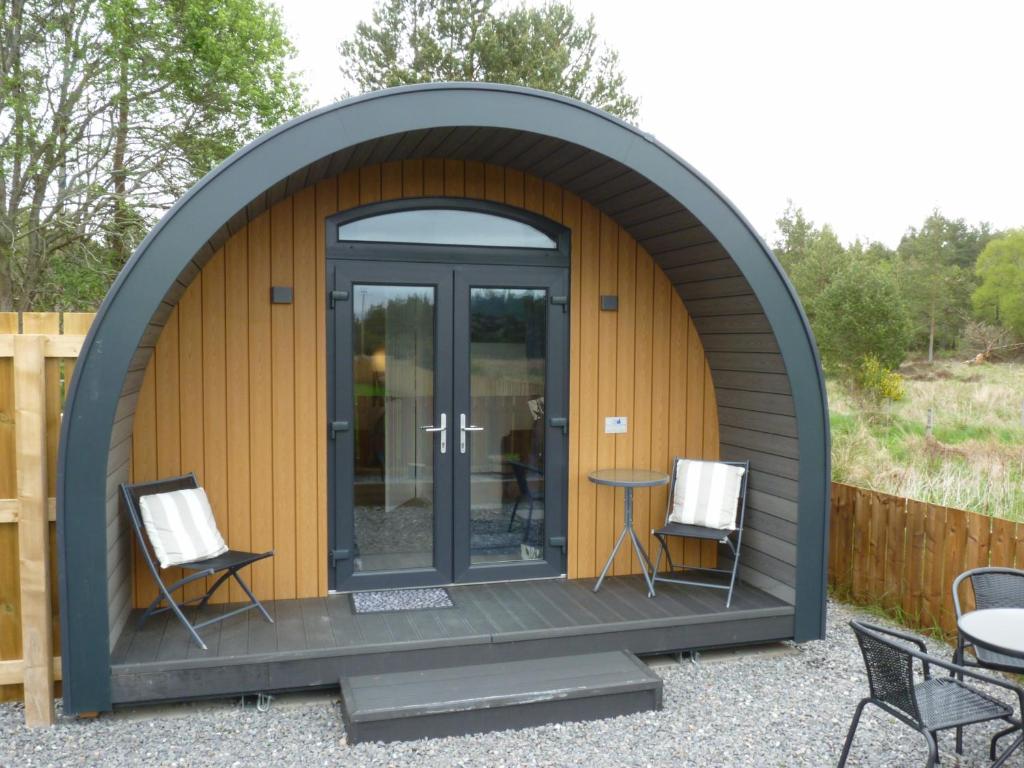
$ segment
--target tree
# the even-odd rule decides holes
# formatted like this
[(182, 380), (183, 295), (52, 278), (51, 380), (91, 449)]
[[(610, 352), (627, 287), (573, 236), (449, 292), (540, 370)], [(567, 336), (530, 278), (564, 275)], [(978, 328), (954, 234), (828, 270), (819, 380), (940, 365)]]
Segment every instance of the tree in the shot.
[(300, 88), (284, 66), (292, 51), (276, 8), (261, 0), (0, 0), (0, 283), (0, 310), (36, 308), (92, 308), (152, 220), (188, 187), (242, 143), (301, 110)]
[(841, 270), (817, 299), (815, 304), (817, 311), (814, 329), (826, 371), (848, 379), (855, 378), (866, 360), (875, 358), (883, 369), (896, 370), (906, 357), (910, 344), (909, 322), (906, 308), (899, 291), (883, 265), (861, 261), (851, 263)]
[(783, 215), (776, 223), (783, 238), (776, 242), (775, 250), (783, 267), (793, 283), (809, 318), (813, 324), (817, 314), (817, 301), (846, 262), (845, 250), (832, 229), (827, 224), (818, 230), (805, 216), (802, 210), (793, 206), (791, 201)]
[(980, 252), (992, 235), (987, 223), (974, 227), (967, 225), (963, 219), (949, 220), (936, 210), (925, 221), (920, 229), (911, 227), (901, 240), (897, 250), (897, 279), (906, 298), (917, 344), (927, 344), (929, 362), (933, 361), (936, 342), (950, 347), (957, 341), (968, 318), (971, 292), (974, 287), (973, 266)]
[(977, 260), (976, 273), (980, 281), (979, 287), (973, 292), (972, 303), (978, 316), (991, 323), (1002, 325), (1020, 337), (1024, 337), (1024, 228), (1009, 232), (988, 242)]
[(506, 11), (497, 11), (493, 0), (380, 0), (374, 9), (370, 22), (360, 22), (353, 37), (340, 44), (342, 74), (362, 92), (409, 84), (438, 81), (484, 81), (534, 87), (568, 96), (592, 104), (627, 120), (636, 120), (639, 101), (626, 92), (617, 52), (603, 45), (597, 36), (593, 15), (583, 21), (577, 20), (570, 6), (556, 1), (538, 8), (523, 5)]

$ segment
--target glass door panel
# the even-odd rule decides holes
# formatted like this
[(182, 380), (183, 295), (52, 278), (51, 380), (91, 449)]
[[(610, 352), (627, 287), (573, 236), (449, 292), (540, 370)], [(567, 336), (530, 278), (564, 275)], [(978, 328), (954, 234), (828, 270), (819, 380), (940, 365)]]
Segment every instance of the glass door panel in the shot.
[(567, 415), (568, 314), (564, 299), (569, 285), (565, 269), (482, 267), (457, 268), (453, 296), (455, 342), (453, 411), (456, 421), (453, 489), (454, 507), (454, 569), (457, 581), (550, 576), (564, 573), (564, 534), (566, 501), (567, 443), (563, 420)]
[(469, 459), (470, 564), (543, 559), (545, 526), (544, 491), (546, 346), (548, 293), (544, 288), (472, 288), (469, 292), (469, 413), (474, 425), (484, 425), (481, 432), (474, 434)]
[(333, 589), (370, 589), (448, 583), (452, 580), (450, 413), (451, 402), (452, 268), (414, 264), (400, 266), (348, 261), (332, 264), (330, 341), (335, 357), (330, 384), (329, 420), (331, 476), (328, 496), (332, 509)]
[(435, 408), (435, 288), (431, 286), (352, 284), (354, 431), (353, 482), (354, 540), (353, 571), (394, 571), (434, 566), (434, 436), (420, 427), (432, 425)]

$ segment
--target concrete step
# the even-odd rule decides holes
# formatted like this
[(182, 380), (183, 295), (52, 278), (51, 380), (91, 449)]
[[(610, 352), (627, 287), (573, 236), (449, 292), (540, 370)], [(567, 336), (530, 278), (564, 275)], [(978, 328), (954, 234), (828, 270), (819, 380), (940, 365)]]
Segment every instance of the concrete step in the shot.
[(662, 705), (662, 680), (628, 650), (542, 658), (419, 671), (341, 677), (342, 712), (349, 744), (367, 741), (400, 741), (522, 728), (558, 722), (592, 720), (657, 709)]

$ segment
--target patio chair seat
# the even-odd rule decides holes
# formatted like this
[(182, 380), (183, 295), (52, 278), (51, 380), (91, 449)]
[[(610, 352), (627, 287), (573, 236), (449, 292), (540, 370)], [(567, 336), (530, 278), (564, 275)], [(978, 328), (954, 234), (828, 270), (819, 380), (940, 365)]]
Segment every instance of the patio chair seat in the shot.
[(1024, 662), (1019, 658), (1000, 653), (976, 646), (974, 646), (975, 655), (979, 666), (992, 669), (1019, 674), (1024, 674)]
[(234, 568), (239, 568), (270, 556), (273, 552), (256, 553), (234, 550), (230, 550), (214, 557), (181, 564), (177, 567), (190, 570), (208, 570), (219, 571)]
[(660, 528), (655, 529), (651, 532), (656, 536), (664, 535), (722, 541), (726, 540), (733, 530), (714, 529), (701, 526), (684, 524), (672, 522), (668, 522), (667, 524)]
[(915, 685), (915, 694), (923, 726), (932, 731), (1007, 717), (1013, 714), (1013, 708), (987, 695), (975, 688), (966, 685), (953, 677), (933, 677)]

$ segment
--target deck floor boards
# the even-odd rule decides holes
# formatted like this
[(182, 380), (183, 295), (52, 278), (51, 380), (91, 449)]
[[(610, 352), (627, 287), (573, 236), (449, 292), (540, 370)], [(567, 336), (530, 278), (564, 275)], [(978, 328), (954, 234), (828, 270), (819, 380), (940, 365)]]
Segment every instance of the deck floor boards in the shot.
[[(354, 614), (348, 594), (265, 603), (276, 623), (270, 624), (255, 610), (200, 630), (209, 650), (201, 651), (173, 617), (165, 614), (150, 618), (140, 630), (134, 625), (139, 611), (134, 611), (111, 656), (114, 666), (203, 658), (234, 657), (272, 653), (294, 653), (324, 649), (358, 647), (499, 635), (510, 633), (617, 624), (725, 613), (723, 592), (659, 583), (657, 598), (647, 599), (645, 586), (639, 577), (610, 577), (598, 594), (591, 591), (592, 581), (572, 582), (554, 580), (458, 586), (450, 588), (456, 608), (387, 613)], [(782, 601), (741, 583), (735, 592), (732, 612), (786, 607)], [(204, 608), (203, 619), (234, 607), (217, 605)], [(195, 618), (194, 608), (188, 615)]]
[[(725, 609), (722, 591), (659, 583), (657, 597), (649, 599), (641, 576), (609, 577), (598, 594), (592, 592), (593, 580), (547, 580), (452, 586), (453, 608), (366, 614), (354, 614), (348, 594), (269, 602), (264, 604), (276, 623), (270, 624), (254, 609), (199, 631), (210, 649), (200, 650), (175, 618), (166, 614), (151, 618), (140, 630), (135, 623), (140, 612), (135, 610), (112, 651), (112, 680), (115, 703), (180, 699), (194, 696), (336, 684), (339, 671), (429, 668), (528, 657), (543, 657), (618, 648), (642, 654), (791, 638), (793, 607), (747, 584), (737, 584), (732, 609)], [(206, 617), (236, 607), (218, 604), (201, 611)], [(197, 677), (200, 668), (211, 672)]]
[(243, 614), (248, 620), (249, 637), (248, 642), (248, 654), (260, 654), (278, 651), (277, 634), (277, 624), (280, 620), (277, 608), (286, 601), (265, 603), (266, 609), (274, 620), (274, 624), (268, 623), (262, 615), (257, 615), (250, 611)]
[[(249, 611), (244, 614), (225, 621), (220, 633), (220, 640), (218, 648), (218, 655), (225, 657), (245, 656), (248, 652), (249, 629), (248, 624), (250, 617), (254, 615), (254, 611)], [(261, 615), (257, 617), (261, 622), (265, 621)]]
[(302, 617), (305, 634), (307, 648), (314, 649), (323, 649), (335, 647), (337, 643), (327, 608), (326, 600), (322, 598), (311, 598), (300, 601)]
[(300, 652), (308, 649), (302, 615), (302, 600), (287, 600), (277, 602), (278, 616), (276, 621), (277, 639), (277, 650), (281, 652)]

